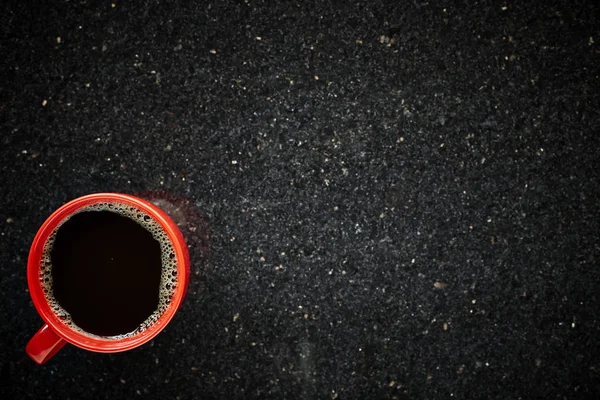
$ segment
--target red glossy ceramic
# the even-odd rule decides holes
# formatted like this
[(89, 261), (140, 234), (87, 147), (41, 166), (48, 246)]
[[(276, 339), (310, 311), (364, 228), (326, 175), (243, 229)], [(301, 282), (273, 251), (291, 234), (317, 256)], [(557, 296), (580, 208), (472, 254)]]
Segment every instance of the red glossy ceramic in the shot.
[[(99, 193), (78, 198), (64, 205), (57, 210), (46, 220), (37, 233), (30, 250), (27, 273), (29, 290), (35, 307), (43, 320), (45, 324), (31, 339), (26, 348), (27, 355), (39, 364), (43, 364), (56, 354), (64, 345), (68, 343), (90, 351), (110, 353), (128, 350), (139, 346), (149, 341), (165, 328), (180, 306), (187, 288), (189, 277), (189, 257), (187, 247), (182, 234), (173, 220), (163, 211), (151, 203), (139, 198), (129, 195), (113, 193)], [(42, 255), (44, 246), (49, 236), (53, 231), (64, 219), (80, 209), (95, 203), (105, 203), (107, 202), (118, 203), (133, 206), (146, 212), (160, 224), (172, 242), (178, 263), (178, 269), (176, 291), (168, 308), (155, 323), (144, 331), (136, 335), (120, 339), (116, 339), (92, 337), (72, 329), (58, 318), (52, 311), (43, 293), (39, 278)]]

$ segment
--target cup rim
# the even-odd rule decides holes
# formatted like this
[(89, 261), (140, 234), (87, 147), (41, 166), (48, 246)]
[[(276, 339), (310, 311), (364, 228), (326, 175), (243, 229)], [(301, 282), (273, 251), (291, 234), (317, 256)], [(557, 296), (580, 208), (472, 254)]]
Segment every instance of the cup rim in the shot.
[[(68, 343), (87, 350), (107, 353), (125, 351), (139, 346), (149, 341), (164, 329), (173, 317), (182, 302), (186, 291), (189, 278), (189, 255), (185, 241), (181, 232), (173, 220), (162, 210), (150, 202), (134, 196), (117, 193), (96, 193), (77, 198), (65, 204), (52, 213), (42, 225), (36, 234), (29, 253), (27, 273), (29, 291), (34, 305), (44, 322), (49, 325), (54, 332)], [(82, 208), (95, 204), (104, 202), (124, 204), (138, 208), (147, 213), (159, 224), (172, 242), (177, 262), (177, 283), (175, 292), (168, 307), (152, 325), (140, 333), (128, 337), (116, 339), (92, 337), (75, 330), (64, 323), (55, 315), (46, 299), (39, 279), (44, 246), (49, 236), (63, 220)]]

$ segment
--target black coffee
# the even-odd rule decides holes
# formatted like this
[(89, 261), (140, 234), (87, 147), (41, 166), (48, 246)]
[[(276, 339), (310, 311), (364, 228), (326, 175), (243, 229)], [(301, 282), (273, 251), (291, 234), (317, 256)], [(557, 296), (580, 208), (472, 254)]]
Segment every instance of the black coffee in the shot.
[[(136, 209), (121, 207), (118, 212), (109, 211), (108, 205), (105, 210), (82, 211), (72, 216), (59, 227), (49, 249), (49, 264), (45, 267), (52, 277), (46, 289), (54, 304), (55, 311), (69, 322), (86, 332), (101, 336), (112, 336), (129, 334), (144, 325), (149, 326), (165, 306), (164, 301), (174, 287), (176, 272), (171, 272), (174, 254), (164, 254), (166, 235), (150, 217)], [(166, 272), (173, 275), (166, 278)]]

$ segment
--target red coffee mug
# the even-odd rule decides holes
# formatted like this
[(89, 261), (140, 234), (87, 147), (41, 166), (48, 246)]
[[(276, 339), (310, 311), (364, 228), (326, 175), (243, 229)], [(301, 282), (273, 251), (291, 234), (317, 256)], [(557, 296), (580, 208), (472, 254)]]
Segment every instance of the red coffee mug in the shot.
[[(80, 197), (64, 205), (54, 212), (44, 223), (36, 234), (30, 250), (27, 273), (29, 290), (35, 307), (46, 324), (35, 334), (26, 347), (26, 351), (29, 357), (39, 364), (43, 364), (51, 358), (67, 343), (91, 351), (109, 353), (129, 350), (146, 343), (162, 331), (172, 318), (181, 304), (189, 282), (189, 256), (186, 243), (181, 232), (173, 220), (162, 210), (148, 201), (129, 195), (113, 193), (99, 193)], [(92, 337), (75, 330), (66, 324), (53, 312), (44, 295), (42, 286), (39, 279), (44, 246), (49, 236), (63, 220), (83, 208), (97, 203), (115, 203), (128, 205), (144, 211), (158, 222), (171, 241), (176, 254), (177, 266), (177, 279), (176, 290), (167, 309), (161, 315), (157, 321), (145, 330), (132, 336), (116, 339)]]

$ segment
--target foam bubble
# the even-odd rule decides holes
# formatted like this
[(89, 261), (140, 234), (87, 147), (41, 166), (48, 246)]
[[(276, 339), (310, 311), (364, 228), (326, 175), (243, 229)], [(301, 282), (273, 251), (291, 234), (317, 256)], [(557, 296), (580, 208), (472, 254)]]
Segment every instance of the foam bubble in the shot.
[[(40, 277), (40, 281), (46, 300), (56, 315), (66, 324), (72, 328), (88, 336), (100, 338), (120, 339), (132, 336), (142, 332), (152, 326), (169, 307), (177, 285), (177, 281), (173, 277), (177, 276), (177, 262), (173, 245), (159, 223), (144, 211), (121, 203), (95, 203), (79, 210), (61, 222), (49, 236), (44, 245)], [(157, 309), (134, 331), (126, 334), (106, 337), (92, 334), (83, 330), (74, 323), (69, 313), (61, 307), (54, 297), (52, 286), (51, 269), (52, 271), (51, 253), (58, 230), (71, 216), (81, 212), (89, 212), (92, 211), (107, 211), (116, 213), (134, 220), (152, 234), (153, 238), (159, 242), (161, 253), (162, 268), (159, 289), (159, 301)]]

